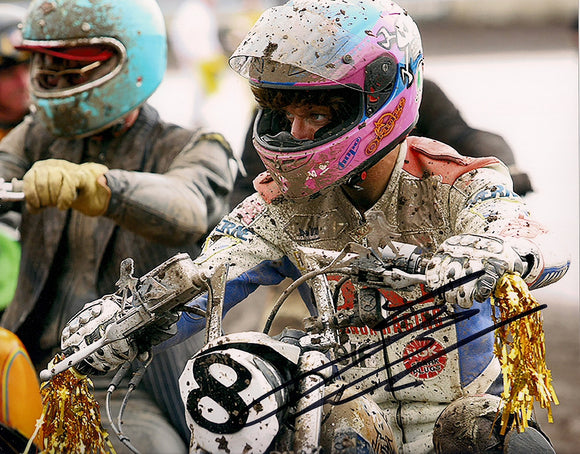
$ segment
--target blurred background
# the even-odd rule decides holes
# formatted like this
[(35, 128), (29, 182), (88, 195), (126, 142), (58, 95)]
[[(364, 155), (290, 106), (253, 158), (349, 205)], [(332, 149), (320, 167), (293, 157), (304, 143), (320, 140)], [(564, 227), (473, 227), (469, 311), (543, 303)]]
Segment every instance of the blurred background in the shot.
[[(554, 407), (554, 424), (548, 424), (546, 410), (537, 408), (537, 418), (560, 454), (577, 454), (580, 444), (580, 392), (579, 237), (578, 89), (578, 1), (572, 0), (399, 0), (418, 23), (423, 39), (426, 77), (438, 82), (471, 126), (501, 134), (513, 149), (519, 167), (529, 174), (534, 191), (524, 197), (536, 217), (557, 232), (572, 261), (569, 273), (555, 285), (533, 292), (539, 302), (549, 306), (544, 312), (548, 366), (552, 371), (560, 404)], [(167, 76), (150, 101), (166, 120), (188, 127), (201, 126), (222, 132), (231, 143), (236, 153), (241, 153), (253, 106), (247, 83), (231, 71), (226, 63), (228, 57), (263, 10), (278, 3), (274, 0), (158, 0), (165, 15), (168, 30), (170, 54)], [(29, 2), (4, 2), (26, 6)]]

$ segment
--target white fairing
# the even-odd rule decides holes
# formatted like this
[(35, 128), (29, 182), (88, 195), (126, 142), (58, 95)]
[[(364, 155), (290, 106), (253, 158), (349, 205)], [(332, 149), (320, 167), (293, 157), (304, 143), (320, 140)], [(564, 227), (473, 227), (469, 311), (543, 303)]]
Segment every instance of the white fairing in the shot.
[(186, 407), (186, 419), (192, 433), (190, 452), (200, 452), (199, 449), (211, 453), (264, 453), (278, 432), (280, 416), (288, 397), (285, 389), (270, 393), (274, 389), (282, 385), (282, 379), (271, 364), (251, 353), (226, 346), (225, 349), (199, 353), (189, 360), (180, 378), (181, 395)]

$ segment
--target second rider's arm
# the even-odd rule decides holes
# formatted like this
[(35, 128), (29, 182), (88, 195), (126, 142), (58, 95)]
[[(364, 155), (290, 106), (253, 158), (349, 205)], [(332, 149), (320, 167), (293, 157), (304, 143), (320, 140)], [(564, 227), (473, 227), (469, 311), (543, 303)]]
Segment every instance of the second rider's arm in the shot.
[(172, 163), (168, 171), (162, 174), (111, 169), (105, 175), (108, 186), (111, 190), (111, 199), (105, 215), (124, 227), (147, 238), (177, 245), (199, 240), (211, 226), (216, 224), (228, 209), (228, 196), (233, 186), (233, 175), (231, 169), (231, 149), (220, 134), (203, 134), (199, 136), (194, 136)]

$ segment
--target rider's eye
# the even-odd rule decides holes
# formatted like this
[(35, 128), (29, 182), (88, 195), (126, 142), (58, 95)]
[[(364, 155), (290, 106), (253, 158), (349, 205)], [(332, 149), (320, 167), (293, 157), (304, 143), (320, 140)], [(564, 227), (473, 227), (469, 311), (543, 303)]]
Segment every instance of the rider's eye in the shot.
[(325, 113), (312, 113), (310, 117), (312, 122), (319, 123), (324, 123), (322, 122), (328, 123), (331, 121), (329, 115)]

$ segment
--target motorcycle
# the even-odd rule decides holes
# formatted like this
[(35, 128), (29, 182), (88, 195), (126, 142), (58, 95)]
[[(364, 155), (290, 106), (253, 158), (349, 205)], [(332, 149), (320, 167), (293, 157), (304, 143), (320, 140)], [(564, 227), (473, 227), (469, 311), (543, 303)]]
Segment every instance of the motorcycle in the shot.
[[(274, 306), (262, 333), (247, 332), (221, 336), (221, 294), (208, 308), (206, 344), (187, 364), (180, 380), (180, 386), (186, 407), (186, 417), (192, 430), (192, 453), (243, 452), (293, 452), (297, 453), (338, 452), (355, 448), (360, 452), (396, 452), (392, 434), (380, 408), (364, 395), (357, 396), (347, 384), (335, 379), (348, 355), (341, 344), (340, 331), (346, 327), (375, 326), (389, 318), (376, 289), (385, 287), (399, 289), (426, 282), (422, 274), (409, 273), (393, 266), (394, 262), (407, 270), (418, 271), (422, 265), (421, 257), (416, 248), (399, 244), (398, 254), (377, 256), (371, 250), (352, 243), (344, 251), (337, 252), (308, 248), (299, 250), (300, 262), (306, 264), (307, 272), (284, 291)], [(267, 335), (277, 312), (290, 293), (308, 281), (316, 302), (317, 314), (305, 320), (303, 332), (288, 329), (275, 338)], [(339, 275), (365, 286), (352, 310), (336, 312), (338, 291), (331, 291), (328, 274)], [(222, 289), (227, 270), (216, 272), (217, 288)], [(408, 255), (400, 254), (405, 247)]]
[[(103, 348), (109, 344), (136, 340), (150, 329), (176, 319), (179, 312), (191, 312), (206, 318), (206, 344), (188, 362), (180, 379), (181, 392), (192, 437), (190, 453), (317, 453), (370, 452), (397, 453), (395, 438), (381, 408), (366, 395), (374, 390), (356, 388), (357, 383), (344, 383), (340, 378), (342, 372), (384, 349), (385, 345), (369, 345), (362, 351), (348, 353), (344, 347), (343, 330), (357, 328), (381, 331), (396, 320), (399, 309), (388, 308), (382, 290), (404, 290), (425, 284), (424, 272), (427, 260), (416, 246), (392, 242), (381, 248), (368, 248), (352, 243), (340, 252), (301, 247), (296, 253), (304, 274), (284, 291), (274, 306), (263, 331), (223, 335), (221, 323), (228, 271), (227, 265), (219, 267), (209, 275), (199, 269), (187, 254), (178, 254), (140, 278), (133, 277), (133, 259), (127, 259), (122, 263), (117, 292), (88, 304), (63, 331), (61, 339), (76, 347), (40, 373), (43, 383), (70, 369), (83, 375), (83, 367), (103, 354)], [(286, 330), (277, 336), (268, 335), (274, 319), (287, 297), (300, 286), (308, 283), (316, 308), (315, 315), (304, 320), (303, 330)], [(116, 435), (131, 451), (138, 453), (122, 430), (123, 414), (130, 396), (152, 359), (151, 351), (141, 351), (139, 358), (143, 366), (133, 375), (115, 424), (110, 407), (110, 397), (131, 367), (133, 356), (121, 367), (109, 386), (106, 407), (107, 416)], [(408, 373), (428, 376), (442, 353), (432, 349), (435, 345), (424, 339), (422, 344), (402, 356)], [(19, 189), (20, 181), (0, 184), (0, 201), (23, 201), (24, 195)], [(353, 307), (337, 309), (341, 287), (348, 281), (354, 283), (357, 294)], [(416, 304), (481, 275), (478, 271), (411, 302)], [(203, 288), (208, 291), (207, 311), (203, 311), (187, 305)], [(490, 329), (501, 327), (543, 308), (539, 306), (513, 317), (507, 318)], [(97, 319), (103, 322), (95, 332), (88, 333), (81, 328), (84, 322)], [(434, 320), (419, 311), (415, 329)], [(400, 376), (378, 384), (391, 388)]]
[[(186, 409), (186, 419), (192, 432), (191, 453), (242, 452), (246, 453), (281, 452), (309, 453), (354, 452), (398, 452), (386, 419), (376, 403), (337, 378), (348, 356), (341, 342), (341, 328), (356, 326), (376, 327), (389, 317), (378, 288), (400, 289), (426, 283), (422, 272), (425, 262), (416, 246), (394, 243), (378, 252), (352, 243), (340, 252), (305, 248), (298, 252), (306, 271), (284, 291), (274, 306), (262, 332), (248, 332), (223, 335), (221, 324), (228, 269), (224, 264), (210, 276), (203, 274), (187, 254), (178, 254), (140, 278), (134, 278), (132, 258), (122, 262), (117, 293), (103, 296), (120, 309), (114, 321), (107, 324), (100, 337), (89, 336), (76, 326), (70, 325), (63, 332), (62, 339), (76, 338), (72, 344), (80, 346), (77, 350), (41, 373), (41, 380), (46, 381), (70, 367), (82, 368), (81, 362), (98, 353), (106, 344), (137, 336), (145, 329), (164, 319), (168, 313), (191, 311), (206, 318), (206, 343), (187, 363), (180, 379), (180, 389)], [(309, 283), (318, 312), (304, 321), (304, 331), (286, 330), (277, 336), (269, 336), (269, 330), (279, 309), (290, 294), (304, 283)], [(337, 311), (336, 306), (341, 284), (348, 280), (361, 285), (361, 292), (353, 309)], [(202, 286), (208, 293), (207, 311), (185, 306)], [(107, 404), (107, 414), (118, 437), (134, 452), (138, 452), (122, 432), (122, 406), (115, 425)], [(111, 319), (110, 313), (97, 314), (90, 302), (78, 317)], [(113, 392), (128, 367), (121, 367), (109, 391)], [(329, 274), (342, 276), (333, 291), (328, 278)]]

